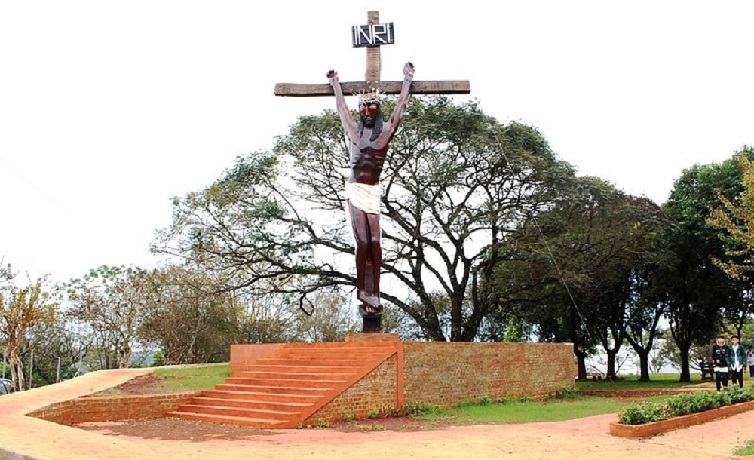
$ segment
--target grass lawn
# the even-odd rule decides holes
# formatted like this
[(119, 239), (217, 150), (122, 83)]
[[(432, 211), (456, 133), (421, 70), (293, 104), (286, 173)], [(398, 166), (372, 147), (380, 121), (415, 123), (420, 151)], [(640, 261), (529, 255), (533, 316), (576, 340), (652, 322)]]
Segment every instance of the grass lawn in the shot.
[(142, 394), (169, 394), (187, 392), (193, 392), (212, 389), (217, 384), (223, 383), (230, 373), (230, 363), (216, 364), (192, 365), (177, 367), (164, 367), (156, 368), (152, 374), (134, 378), (123, 384), (94, 394), (94, 396), (108, 396)]
[(154, 384), (154, 389), (156, 393), (172, 393), (190, 391), (196, 391), (212, 389), (217, 384), (222, 384), (230, 374), (230, 364), (226, 364), (178, 367), (157, 368), (152, 375), (160, 380)]
[[(450, 419), (459, 424), (492, 424), (523, 423), (567, 420), (610, 413), (616, 413), (629, 404), (633, 404), (638, 400), (628, 399), (619, 399), (596, 397), (578, 397), (538, 401), (528, 400), (476, 405), (466, 405), (449, 409), (434, 409), (415, 417), (429, 420)], [(641, 400), (660, 402), (665, 400), (671, 396), (656, 396), (642, 399)]]
[[(553, 398), (541, 401), (533, 400), (512, 400), (501, 402), (491, 402), (446, 409), (431, 409), (423, 408), (414, 416), (425, 421), (459, 425), (521, 423), (567, 420), (610, 413), (617, 413), (624, 407), (636, 403), (639, 399), (594, 397), (573, 395), (562, 399)], [(226, 364), (158, 368), (143, 380), (135, 379), (121, 387), (106, 390), (101, 395), (158, 393), (175, 393), (211, 389), (217, 384), (223, 383), (230, 373), (230, 365)], [(678, 383), (678, 374), (653, 375), (651, 382), (638, 382), (636, 377), (628, 377), (615, 382), (600, 381), (576, 382), (576, 389), (674, 388), (685, 386), (689, 383)], [(671, 396), (657, 396), (640, 399), (659, 402), (665, 400)], [(690, 383), (696, 384), (700, 382), (698, 377)]]
[(671, 374), (650, 374), (650, 382), (642, 382), (638, 381), (639, 376), (625, 376), (616, 381), (591, 381), (577, 381), (575, 387), (580, 390), (619, 389), (659, 388), (680, 388), (685, 386), (696, 385), (702, 382), (700, 374), (691, 374), (691, 382), (679, 382), (679, 373)]

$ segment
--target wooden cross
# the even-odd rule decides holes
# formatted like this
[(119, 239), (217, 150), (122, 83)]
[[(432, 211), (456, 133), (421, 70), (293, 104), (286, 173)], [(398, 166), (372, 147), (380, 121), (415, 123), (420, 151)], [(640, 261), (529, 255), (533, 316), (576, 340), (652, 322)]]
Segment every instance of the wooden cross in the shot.
[[(365, 81), (340, 82), (344, 95), (371, 92), (376, 88), (382, 94), (399, 94), (402, 86), (402, 81), (380, 81), (381, 67), (380, 41), (386, 41), (378, 37), (368, 44), (366, 49), (367, 55)], [(470, 94), (470, 84), (468, 80), (459, 80), (457, 81), (412, 81), (410, 94)], [(334, 91), (329, 83), (310, 84), (277, 83), (273, 91), (276, 96), (301, 97), (334, 96)], [(367, 17), (369, 25), (361, 27), (366, 31), (374, 33), (375, 26), (379, 27), (379, 11), (369, 11)], [(357, 43), (359, 31), (354, 30), (354, 46), (359, 46)], [(387, 32), (380, 27), (379, 32)], [(392, 24), (390, 24), (390, 32), (392, 35)]]

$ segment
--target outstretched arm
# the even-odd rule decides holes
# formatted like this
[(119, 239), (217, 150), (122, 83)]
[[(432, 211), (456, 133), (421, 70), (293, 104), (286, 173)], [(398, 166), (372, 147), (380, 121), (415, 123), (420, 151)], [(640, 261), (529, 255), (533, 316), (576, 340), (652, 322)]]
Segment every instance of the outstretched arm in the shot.
[(399, 125), (408, 102), (410, 89), (414, 74), (414, 67), (411, 62), (407, 62), (403, 67), (404, 78), (400, 94), (395, 107), (389, 119), (389, 126), (385, 129), (390, 131), (390, 135), (393, 136)]
[(344, 97), (337, 73), (333, 70), (329, 70), (327, 74), (328, 79), (329, 79), (336, 97), (336, 107), (343, 126), (347, 134), (353, 143), (358, 138), (357, 133), (357, 126), (349, 110)]

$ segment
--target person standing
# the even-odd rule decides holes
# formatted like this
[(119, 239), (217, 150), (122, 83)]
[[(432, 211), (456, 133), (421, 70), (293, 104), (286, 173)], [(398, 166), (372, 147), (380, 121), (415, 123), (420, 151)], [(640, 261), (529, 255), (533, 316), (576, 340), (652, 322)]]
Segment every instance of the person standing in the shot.
[(739, 384), (739, 387), (743, 387), (743, 372), (746, 361), (746, 354), (743, 347), (739, 342), (739, 338), (736, 334), (730, 337), (731, 344), (728, 348), (728, 361), (733, 385)]
[(715, 343), (712, 348), (712, 361), (714, 365), (714, 369), (716, 382), (716, 387), (717, 391), (721, 391), (721, 386), (727, 388), (728, 384), (729, 370), (729, 364), (728, 360), (729, 356), (728, 347), (725, 343), (725, 336), (719, 335), (717, 338)]
[(748, 347), (747, 358), (747, 365), (749, 370), (750, 378), (754, 380), (754, 347), (750, 346)]

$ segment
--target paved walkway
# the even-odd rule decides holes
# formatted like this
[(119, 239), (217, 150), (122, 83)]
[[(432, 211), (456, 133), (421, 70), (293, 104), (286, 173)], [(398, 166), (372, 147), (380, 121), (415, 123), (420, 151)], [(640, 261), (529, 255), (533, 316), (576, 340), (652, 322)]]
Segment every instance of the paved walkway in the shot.
[(640, 441), (612, 437), (607, 432), (607, 424), (617, 419), (614, 414), (561, 422), (536, 423), (519, 425), (464, 426), (432, 431), (347, 433), (327, 430), (285, 430), (235, 441), (215, 440), (198, 442), (161, 440), (107, 436), (28, 417), (23, 414), (52, 403), (71, 399), (120, 384), (135, 376), (150, 373), (149, 368), (96, 372), (59, 384), (0, 397), (0, 459), (78, 460), (123, 459), (197, 460), (234, 459), (376, 459), (523, 459), (528, 460), (630, 458), (674, 460), (712, 460), (738, 458), (733, 455), (734, 450), (754, 437), (754, 411)]

